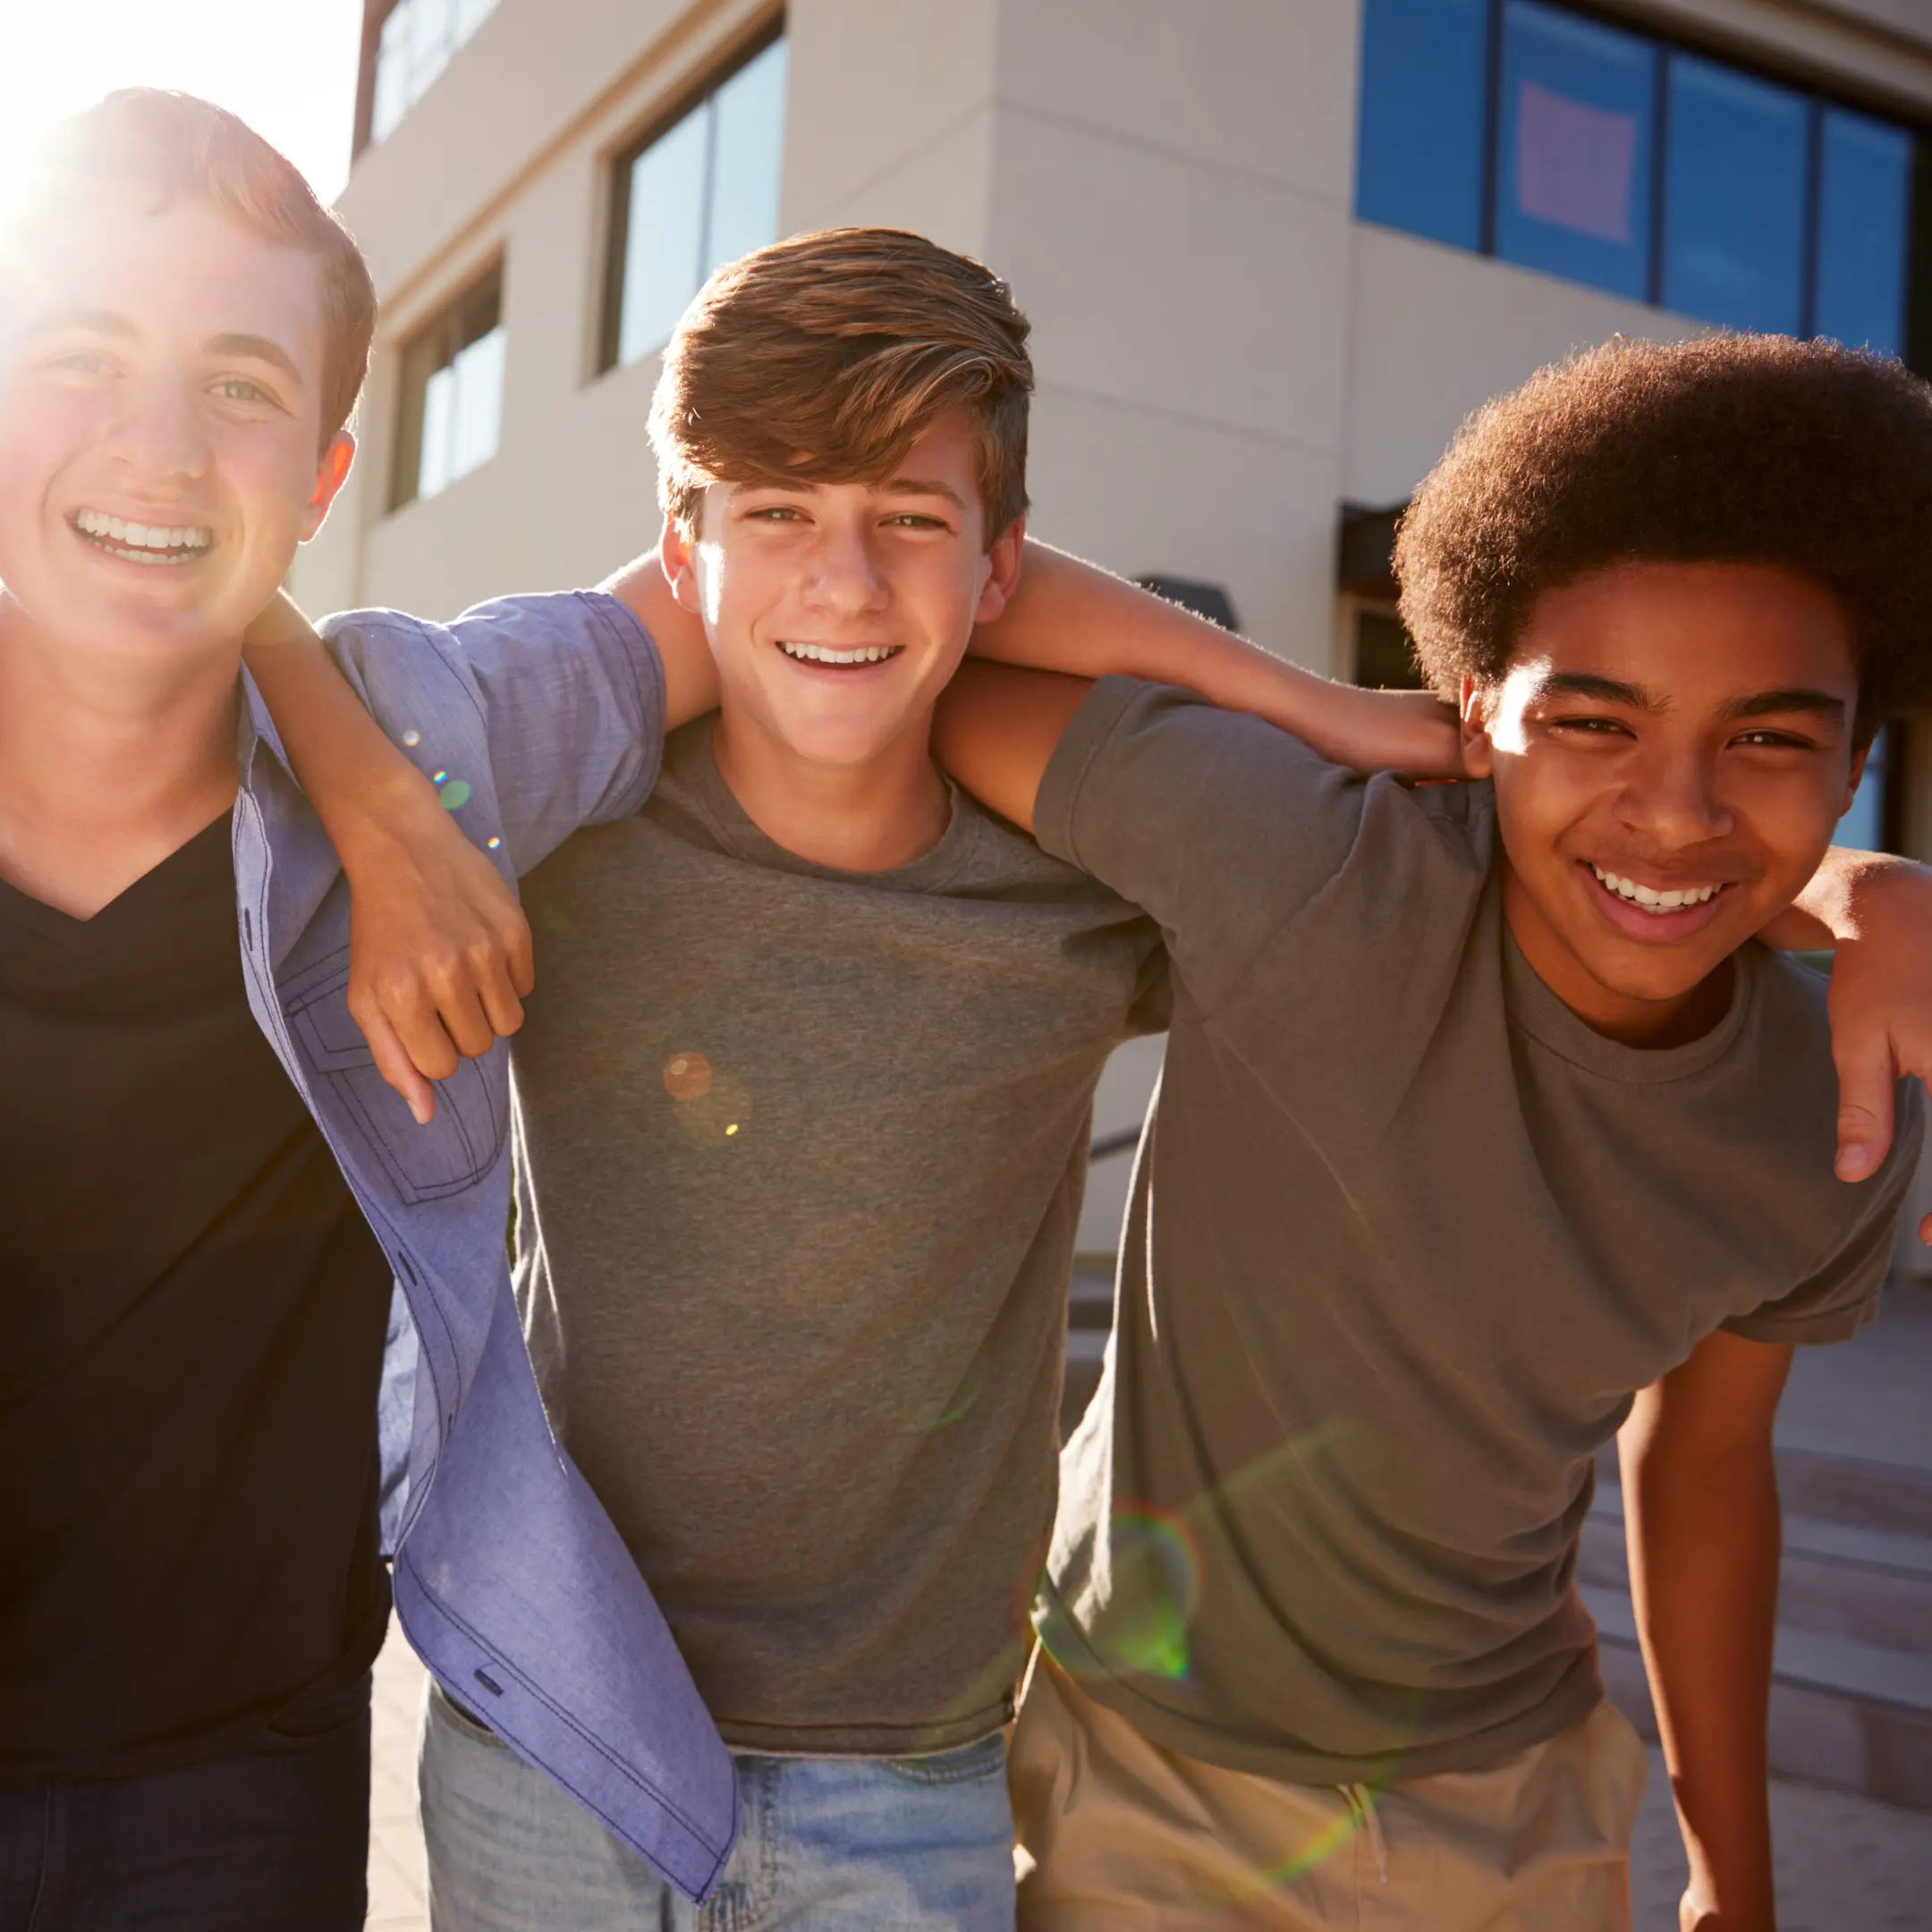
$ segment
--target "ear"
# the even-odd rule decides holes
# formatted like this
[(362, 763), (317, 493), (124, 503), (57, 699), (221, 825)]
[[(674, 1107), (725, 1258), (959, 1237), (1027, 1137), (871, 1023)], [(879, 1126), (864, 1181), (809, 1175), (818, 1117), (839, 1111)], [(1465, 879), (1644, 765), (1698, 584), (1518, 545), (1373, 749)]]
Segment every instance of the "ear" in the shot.
[(346, 430), (338, 432), (321, 456), (318, 465), (314, 490), (304, 509), (300, 527), (299, 540), (306, 543), (317, 534), (350, 472), (356, 449), (353, 437)]
[(1000, 617), (1018, 584), (1022, 563), (1026, 521), (1023, 515), (1016, 519), (996, 538), (987, 554), (989, 571), (976, 608), (974, 623), (990, 623)]
[(1860, 785), (1868, 759), (1871, 748), (1868, 744), (1853, 754), (1851, 761), (1846, 785), (1839, 813), (1841, 818), (1850, 809), (1855, 794)]
[(1472, 779), (1491, 777), (1494, 770), (1494, 750), (1489, 731), (1488, 690), (1467, 674), (1462, 679), (1458, 705), (1464, 772)]
[(666, 579), (680, 606), (693, 614), (703, 616), (703, 600), (697, 575), (695, 531), (688, 531), (674, 514), (666, 513), (660, 536), (659, 558)]

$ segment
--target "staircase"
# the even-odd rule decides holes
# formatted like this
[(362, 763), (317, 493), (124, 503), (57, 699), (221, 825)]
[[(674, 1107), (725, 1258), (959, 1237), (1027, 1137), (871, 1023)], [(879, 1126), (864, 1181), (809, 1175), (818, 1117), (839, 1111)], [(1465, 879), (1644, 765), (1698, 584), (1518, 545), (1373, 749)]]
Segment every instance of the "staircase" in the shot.
[[(1773, 1776), (1851, 1792), (1895, 1806), (1932, 1812), (1932, 1470), (1783, 1445), (1776, 1453), (1785, 1539), (1769, 1721), (1770, 1767)], [(1582, 1537), (1578, 1577), (1581, 1595), (1598, 1625), (1604, 1674), (1612, 1698), (1648, 1740), (1657, 1735), (1629, 1595), (1621, 1491), (1614, 1452), (1599, 1459), (1597, 1496)]]

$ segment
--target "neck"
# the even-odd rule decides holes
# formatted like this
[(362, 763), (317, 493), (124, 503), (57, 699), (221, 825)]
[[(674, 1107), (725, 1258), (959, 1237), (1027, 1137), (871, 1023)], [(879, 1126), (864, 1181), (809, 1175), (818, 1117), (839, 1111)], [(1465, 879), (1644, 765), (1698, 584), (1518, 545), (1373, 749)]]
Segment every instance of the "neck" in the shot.
[(950, 809), (947, 792), (929, 753), (929, 715), (873, 758), (857, 765), (834, 765), (809, 759), (726, 702), (714, 727), (713, 751), (719, 773), (743, 810), (762, 833), (792, 854), (831, 869), (859, 873), (884, 872), (909, 863), (934, 847), (946, 831)]
[(1504, 858), (1503, 886), (1504, 913), (1520, 951), (1543, 984), (1592, 1030), (1627, 1046), (1657, 1049), (1688, 1045), (1716, 1027), (1730, 1006), (1734, 970), (1729, 959), (1683, 993), (1662, 998), (1648, 998), (1620, 992), (1599, 980), (1542, 915)]
[(200, 831), (233, 801), (236, 787), (234, 694), (241, 655), (209, 654), (156, 669), (113, 662), (52, 637), (0, 592), (0, 876), (30, 895), (79, 919), (89, 918)]

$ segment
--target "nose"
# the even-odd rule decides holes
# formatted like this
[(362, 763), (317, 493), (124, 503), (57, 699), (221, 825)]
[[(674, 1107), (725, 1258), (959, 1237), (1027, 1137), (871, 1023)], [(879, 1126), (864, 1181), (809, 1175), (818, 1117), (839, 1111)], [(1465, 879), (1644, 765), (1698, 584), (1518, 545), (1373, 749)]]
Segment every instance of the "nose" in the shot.
[(162, 487), (202, 477), (209, 463), (209, 446), (194, 398), (172, 383), (128, 383), (121, 392), (121, 407), (107, 428), (107, 450), (127, 482), (135, 487)]
[(889, 597), (886, 581), (868, 529), (856, 522), (825, 528), (816, 547), (807, 590), (814, 606), (831, 615), (842, 617), (861, 616), (881, 609)]
[(1646, 745), (1626, 772), (1626, 782), (1618, 800), (1618, 816), (1623, 824), (1659, 852), (1679, 851), (1726, 835), (1735, 827), (1733, 815), (1717, 793), (1715, 758), (1700, 745), (1690, 740), (1680, 743), (1659, 741)]

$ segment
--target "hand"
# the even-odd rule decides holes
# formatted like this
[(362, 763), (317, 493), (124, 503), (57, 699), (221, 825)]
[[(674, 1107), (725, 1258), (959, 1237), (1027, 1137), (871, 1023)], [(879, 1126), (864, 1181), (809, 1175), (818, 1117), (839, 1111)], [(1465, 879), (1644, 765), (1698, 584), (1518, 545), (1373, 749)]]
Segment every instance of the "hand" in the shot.
[(433, 1119), (436, 1102), (431, 1081), (449, 1078), (462, 1056), (477, 1057), (522, 1024), (521, 997), (534, 989), (531, 933), (515, 896), (489, 860), (469, 843), (451, 818), (432, 802), (435, 816), (399, 813), (367, 828), (343, 862), (352, 889), (349, 1009), (366, 1038), (378, 1071), (423, 1124)]
[[(1890, 1147), (1894, 1127), (1894, 1085), (1899, 1076), (1932, 1074), (1932, 881), (1921, 867), (1896, 861), (1866, 869), (1860, 877), (1855, 931), (1838, 935), (1829, 997), (1833, 1052), (1840, 1085), (1836, 1169), (1840, 1178), (1854, 1182), (1877, 1171)], [(1932, 1215), (1920, 1223), (1920, 1238), (1932, 1242)]]

